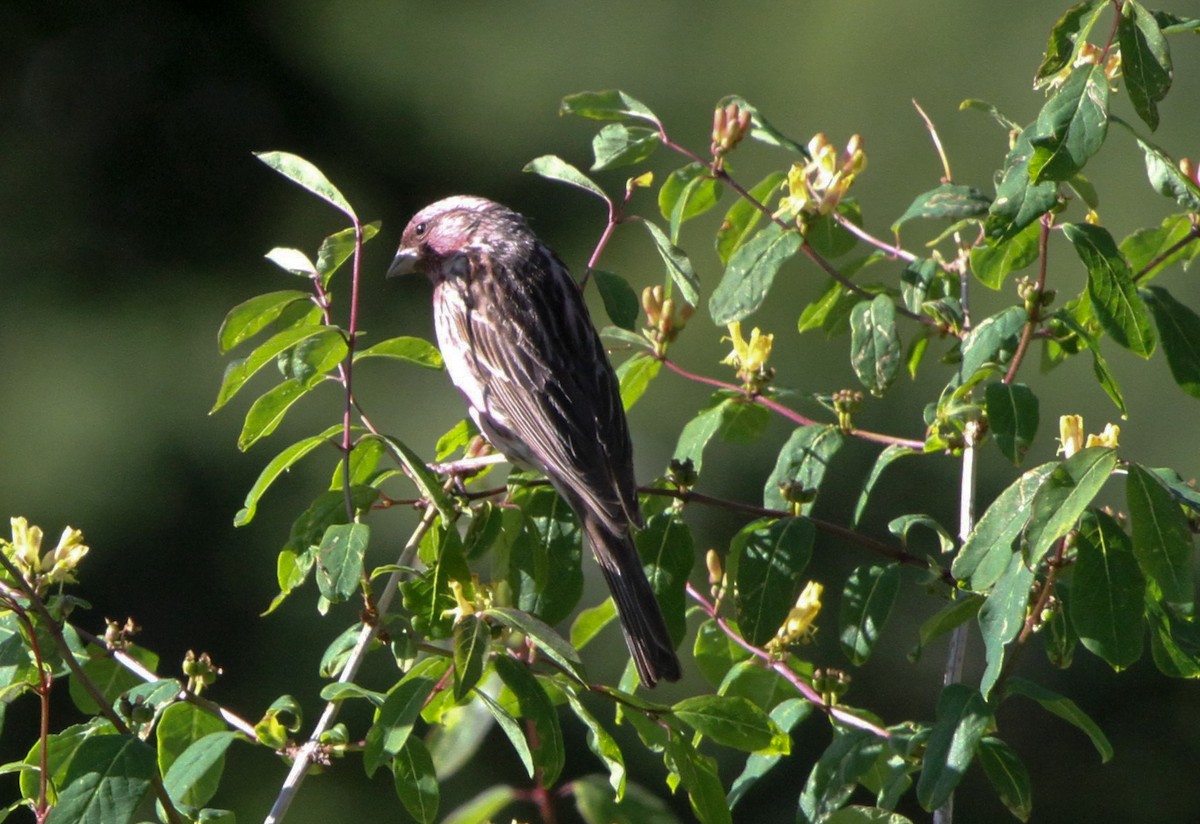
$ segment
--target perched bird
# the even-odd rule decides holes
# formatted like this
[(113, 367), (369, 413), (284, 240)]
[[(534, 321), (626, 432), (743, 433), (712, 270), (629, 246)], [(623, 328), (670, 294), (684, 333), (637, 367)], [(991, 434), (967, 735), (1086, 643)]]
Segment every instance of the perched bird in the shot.
[(576, 281), (556, 254), (538, 239), (521, 214), (479, 196), (456, 196), (437, 201), (418, 212), (407, 225), (388, 275), (422, 271), (432, 280), (436, 335), (449, 375), (466, 399), (471, 417), (494, 447), (515, 464), (542, 471), (579, 518), (614, 598), (626, 641), (643, 684), (680, 677), (680, 664), (631, 535), (631, 525), (642, 526), (633, 471), (631, 442), (617, 383)]

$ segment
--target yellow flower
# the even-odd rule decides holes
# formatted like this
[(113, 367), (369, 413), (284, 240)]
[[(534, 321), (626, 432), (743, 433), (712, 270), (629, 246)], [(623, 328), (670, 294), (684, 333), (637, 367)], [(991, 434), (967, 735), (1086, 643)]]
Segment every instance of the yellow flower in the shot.
[(12, 517), (10, 521), (12, 536), (13, 562), (23, 573), (34, 574), (40, 571), (40, 550), (43, 534), (40, 527), (29, 525), (25, 517)]
[(752, 330), (749, 341), (742, 337), (740, 322), (734, 322), (727, 325), (731, 337), (722, 338), (733, 343), (733, 350), (722, 362), (736, 367), (740, 377), (748, 381), (750, 377), (762, 374), (765, 370), (767, 362), (770, 356), (773, 342), (773, 334), (762, 334), (758, 327)]
[(7, 554), (25, 579), (37, 589), (52, 584), (73, 582), (75, 569), (89, 550), (80, 531), (69, 527), (65, 528), (55, 548), (43, 556), (41, 552), (43, 533), (41, 527), (29, 525), (25, 517), (12, 517), (10, 521), (12, 532), (12, 542), (0, 540)]
[(1112, 448), (1118, 448), (1120, 429), (1118, 425), (1108, 423), (1102, 433), (1085, 435), (1082, 416), (1078, 415), (1066, 415), (1060, 417), (1060, 447), (1059, 451), (1065, 458), (1069, 458), (1075, 454), (1081, 449), (1096, 446)]
[(781, 652), (787, 647), (800, 642), (810, 641), (817, 629), (812, 625), (822, 608), (821, 598), (823, 593), (823, 585), (815, 581), (809, 581), (774, 638), (767, 643), (768, 651)]
[(44, 557), (41, 564), (49, 584), (75, 582), (73, 572), (90, 549), (83, 542), (82, 531), (69, 527), (65, 527), (55, 548)]
[(1085, 443), (1085, 447), (1100, 446), (1115, 448), (1119, 445), (1120, 426), (1110, 423), (1108, 423), (1103, 431), (1099, 435), (1093, 434), (1089, 434)]

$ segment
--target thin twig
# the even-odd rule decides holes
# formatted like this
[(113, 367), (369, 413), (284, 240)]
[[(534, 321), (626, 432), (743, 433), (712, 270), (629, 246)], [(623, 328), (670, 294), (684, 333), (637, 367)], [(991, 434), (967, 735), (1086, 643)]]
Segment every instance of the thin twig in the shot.
[[(321, 747), (321, 738), (332, 725), (340, 710), (341, 699), (327, 702), (322, 714), (306, 742), (293, 753), (293, 764), (268, 815), (264, 820), (264, 824), (276, 824), (282, 821), (299, 788)], [(397, 569), (391, 573), (375, 606), (376, 617), (374, 621), (363, 625), (357, 641), (348, 656), (338, 679), (338, 683), (350, 683), (356, 677), (370, 647), (378, 634), (380, 622), (388, 610), (404, 573), (403, 569)], [(400, 554), (402, 559), (416, 547), (437, 516), (437, 509), (430, 504)]]

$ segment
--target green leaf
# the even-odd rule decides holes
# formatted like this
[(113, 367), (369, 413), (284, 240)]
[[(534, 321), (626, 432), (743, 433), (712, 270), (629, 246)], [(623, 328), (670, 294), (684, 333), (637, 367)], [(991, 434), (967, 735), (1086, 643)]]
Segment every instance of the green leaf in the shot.
[(881, 395), (891, 384), (897, 375), (902, 358), (902, 348), (895, 321), (895, 308), (892, 300), (887, 294), (879, 294), (871, 301), (858, 303), (851, 312), (851, 364), (859, 380), (872, 394)]
[(886, 468), (897, 459), (905, 456), (921, 454), (920, 452), (909, 447), (897, 444), (891, 444), (881, 451), (875, 462), (859, 496), (851, 525), (857, 527), (860, 523), (870, 497), (871, 492)]
[(553, 489), (546, 487), (526, 487), (514, 491), (509, 500), (524, 514), (522, 529), (515, 534), (510, 550), (507, 579), (512, 589), (513, 603), (521, 610), (536, 615), (548, 624), (557, 624), (571, 614), (580, 599), (583, 589), (581, 534), (578, 521), (568, 505)]
[(637, 294), (625, 279), (618, 275), (602, 270), (592, 270), (592, 275), (608, 316), (612, 323), (620, 328), (632, 331), (636, 330), (641, 305)]
[[(301, 277), (314, 278), (318, 275), (315, 265), (304, 252), (298, 249), (287, 247), (273, 247), (264, 257), (288, 273)], [(307, 293), (302, 293), (307, 297)]]
[(651, 110), (639, 101), (620, 90), (606, 90), (595, 92), (581, 92), (565, 96), (560, 103), (559, 115), (572, 114), (590, 119), (604, 121), (637, 121), (648, 122), (657, 126), (658, 120)]
[[(716, 235), (716, 251), (723, 265), (727, 265), (732, 254), (738, 250), (750, 236), (763, 217), (762, 211), (752, 202), (744, 198), (738, 198), (726, 213), (723, 221)], [(748, 191), (751, 197), (759, 203), (766, 205), (772, 195), (786, 178), (785, 173), (776, 171), (769, 174)]]
[(454, 698), (461, 702), (478, 683), (482, 676), (490, 647), (490, 627), (475, 615), (467, 615), (455, 623), (453, 656), (454, 664)]
[(800, 249), (804, 239), (795, 231), (781, 229), (776, 223), (770, 223), (732, 253), (722, 277), (709, 299), (709, 310), (714, 323), (721, 326), (746, 318), (762, 305), (780, 267)]
[(239, 734), (228, 730), (212, 732), (195, 741), (176, 758), (162, 780), (167, 792), (175, 803), (196, 807), (203, 807), (216, 792), (223, 769), (226, 751)]
[(609, 772), (609, 784), (619, 800), (626, 793), (626, 769), (621, 751), (615, 739), (583, 705), (573, 689), (562, 690), (573, 712), (585, 726), (588, 732), (587, 740), (589, 748), (605, 765)]
[(681, 296), (690, 306), (697, 306), (699, 299), (699, 280), (691, 263), (685, 252), (673, 244), (657, 225), (643, 218), (640, 222), (650, 234), (657, 250), (665, 265), (671, 281), (680, 291)]
[[(731, 810), (751, 787), (770, 770), (783, 759), (783, 754), (775, 752), (768, 753), (752, 753), (748, 758), (742, 771), (732, 784), (727, 797), (727, 803)], [(777, 705), (770, 713), (770, 719), (783, 733), (788, 733), (800, 722), (812, 714), (813, 705), (805, 699), (797, 698), (790, 698)], [(760, 672), (765, 671), (757, 665), (753, 665), (754, 669)]]
[(1186, 213), (1168, 215), (1158, 226), (1138, 229), (1122, 240), (1118, 249), (1127, 261), (1137, 283), (1141, 285), (1168, 268), (1180, 262), (1185, 270), (1200, 251), (1200, 235), (1194, 231), (1191, 220)]
[(591, 168), (592, 172), (637, 164), (647, 159), (658, 147), (661, 143), (660, 135), (656, 129), (637, 126), (630, 127), (622, 123), (610, 123), (601, 128), (592, 141), (593, 152), (595, 160)]
[(608, 203), (609, 198), (598, 185), (575, 167), (555, 155), (542, 155), (526, 164), (522, 171), (536, 174), (544, 178), (565, 183), (593, 194)]
[(770, 414), (767, 409), (746, 399), (744, 395), (727, 393), (722, 391), (714, 394), (699, 414), (685, 425), (676, 444), (673, 460), (682, 462), (690, 460), (696, 473), (702, 472), (704, 450), (710, 440), (719, 433), (726, 440), (741, 443), (747, 443), (756, 440), (770, 422)]
[(247, 412), (237, 444), (239, 450), (246, 451), (260, 439), (272, 433), (282, 421), (288, 409), (317, 385), (316, 383), (302, 382), (295, 379), (289, 379), (279, 384), (256, 399)]
[(818, 760), (810, 773), (800, 797), (797, 821), (812, 824), (824, 821), (847, 801), (861, 777), (874, 765), (883, 745), (881, 741), (865, 730), (849, 729), (837, 729), (831, 743)]
[(1064, 181), (1078, 173), (1102, 146), (1107, 133), (1109, 88), (1104, 66), (1090, 63), (1073, 69), (1067, 79), (1042, 107), (1029, 140), (1034, 151), (1027, 164), (1032, 184), (1048, 181)]
[(218, 333), (218, 343), (221, 353), (225, 354), (244, 341), (255, 335), (279, 318), (283, 311), (297, 302), (309, 300), (310, 295), (304, 291), (294, 290), (283, 290), (257, 296), (237, 305), (226, 314)]
[(530, 779), (535, 775), (535, 768), (532, 751), (521, 726), (516, 718), (487, 693), (477, 690), (477, 694), (489, 711), (499, 727), (509, 740), (525, 768)]
[(851, 573), (844, 586), (839, 614), (839, 637), (842, 651), (854, 665), (861, 666), (870, 657), (894, 604), (900, 581), (900, 573), (898, 565), (894, 563), (886, 566), (859, 566)]
[[(179, 701), (164, 710), (155, 729), (158, 771), (163, 775), (168, 775), (176, 761), (195, 743), (213, 734), (221, 734), (227, 730), (227, 726), (221, 718), (189, 702)], [(186, 794), (172, 793), (172, 798), (190, 806), (201, 806), (209, 800), (218, 788), (223, 767), (223, 759), (218, 759), (211, 764), (205, 774), (190, 776)]]
[(392, 765), (397, 795), (408, 813), (421, 824), (432, 824), (435, 820), (440, 801), (440, 791), (438, 777), (429, 751), (420, 738), (410, 736), (392, 761)]
[(326, 530), (318, 550), (316, 579), (322, 596), (332, 603), (338, 603), (348, 599), (356, 593), (363, 578), (363, 561), (371, 530), (367, 524), (359, 523), (333, 524)]
[(962, 344), (962, 364), (960, 372), (963, 384), (970, 384), (980, 371), (987, 369), (1002, 369), (1011, 359), (1016, 350), (1021, 333), (1029, 318), (1022, 307), (1011, 306), (983, 320), (968, 333)]
[(929, 258), (919, 258), (908, 263), (902, 272), (900, 278), (900, 290), (903, 304), (910, 312), (917, 313), (922, 312), (932, 287), (938, 284), (941, 271), (936, 260)]
[(658, 206), (663, 217), (669, 221), (669, 236), (672, 244), (677, 243), (681, 227), (684, 222), (707, 211), (716, 205), (722, 191), (721, 183), (713, 178), (710, 171), (700, 163), (693, 162), (670, 173), (662, 183), (658, 196)]
[(1133, 552), (1142, 571), (1149, 580), (1154, 582), (1164, 601), (1185, 615), (1191, 615), (1194, 608), (1195, 587), (1191, 563), (1193, 545), (1192, 534), (1188, 521), (1170, 492), (1160, 483), (1156, 476), (1137, 464), (1129, 464), (1126, 491), (1132, 531)]
[[(354, 227), (349, 227), (325, 237), (319, 249), (315, 268), (320, 276), (322, 285), (327, 286), (333, 274), (341, 267), (343, 263), (354, 255), (359, 245), (357, 234)], [(366, 243), (377, 234), (381, 226), (378, 220), (361, 226), (362, 243)]]
[(710, 619), (704, 621), (698, 629), (693, 647), (693, 656), (697, 669), (713, 686), (720, 685), (734, 664), (748, 659), (751, 654), (725, 633), (715, 621)]
[(1149, 181), (1153, 189), (1160, 194), (1174, 199), (1181, 207), (1190, 212), (1200, 212), (1200, 185), (1183, 173), (1177, 164), (1162, 150), (1147, 141), (1137, 138), (1138, 145), (1143, 150), (1146, 169)]
[[(97, 651), (93, 653), (97, 657), (91, 657), (81, 663), (83, 672), (104, 698), (106, 705), (110, 706), (124, 693), (143, 682), (138, 676), (131, 672), (114, 659)], [(90, 693), (79, 682), (73, 672), (69, 682), (69, 691), (72, 701), (81, 712), (98, 715), (102, 710)], [(125, 651), (132, 657), (148, 669), (155, 670), (159, 662), (158, 656), (149, 650), (130, 644)]]
[(778, 746), (778, 738), (787, 736), (773, 724), (765, 712), (743, 697), (712, 695), (700, 695), (684, 699), (672, 707), (673, 714), (701, 734), (711, 739), (717, 744), (749, 752), (762, 751), (774, 751)]
[(1013, 815), (1021, 821), (1027, 821), (1032, 811), (1032, 795), (1030, 777), (1027, 769), (1014, 751), (1000, 739), (988, 736), (979, 741), (978, 753), (979, 761), (992, 786), (1000, 799)]
[(574, 800), (578, 813), (586, 824), (678, 824), (678, 820), (665, 803), (649, 791), (636, 784), (630, 785), (624, 795), (618, 793), (614, 798), (614, 792), (599, 775), (591, 775), (572, 781), (566, 786)]
[(1084, 646), (1119, 671), (1135, 663), (1141, 656), (1145, 631), (1144, 580), (1135, 557), (1130, 539), (1112, 517), (1103, 512), (1093, 511), (1084, 516), (1076, 540), (1077, 554), (1068, 604), (1072, 625)]
[(666, 753), (669, 768), (677, 776), (688, 793), (691, 810), (702, 824), (732, 824), (732, 816), (725, 802), (725, 794), (717, 770), (716, 762), (711, 758), (700, 753), (686, 741), (682, 735), (674, 734), (668, 739)]
[(341, 211), (357, 223), (357, 217), (349, 203), (341, 193), (313, 163), (295, 154), (277, 151), (254, 153), (258, 159), (285, 177), (326, 201)]
[(521, 717), (532, 721), (534, 728), (531, 738), (537, 743), (532, 747), (533, 764), (542, 771), (542, 779), (549, 786), (553, 786), (561, 771), (565, 760), (562, 736), (557, 713), (553, 704), (540, 683), (525, 665), (510, 657), (502, 655), (496, 658), (494, 665), (496, 671), (507, 687), (515, 695), (520, 707)]
[(1117, 466), (1117, 455), (1112, 448), (1094, 446), (1081, 450), (1055, 468), (1034, 495), (1026, 537), (1029, 549), (1029, 565), (1036, 565), (1046, 554), (1055, 542), (1068, 533)]
[(1146, 606), (1150, 624), (1151, 652), (1156, 665), (1160, 671), (1169, 677), (1195, 679), (1200, 678), (1200, 627), (1193, 621), (1182, 620), (1169, 609), (1165, 609), (1151, 598), (1147, 598)]
[(57, 802), (45, 820), (49, 824), (114, 824), (130, 821), (149, 790), (152, 777), (156, 774), (154, 751), (134, 735), (103, 734), (90, 736), (79, 741), (58, 783)]
[(1153, 286), (1139, 291), (1151, 311), (1160, 336), (1163, 348), (1172, 376), (1181, 389), (1194, 397), (1200, 397), (1200, 317), (1191, 309), (1178, 301), (1163, 288)]
[(1035, 74), (1035, 87), (1040, 87), (1056, 76), (1063, 70), (1074, 63), (1076, 54), (1086, 41), (1088, 34), (1103, 10), (1108, 4), (1103, 0), (1086, 0), (1071, 7), (1053, 26), (1043, 59)]
[(780, 451), (775, 466), (764, 487), (763, 504), (765, 508), (789, 510), (792, 504), (784, 497), (782, 489), (785, 485), (803, 490), (808, 499), (806, 508), (811, 507), (812, 499), (819, 488), (829, 463), (840, 449), (845, 440), (842, 434), (835, 426), (813, 425), (798, 427)]
[(1036, 434), (1039, 422), (1039, 405), (1037, 396), (1024, 384), (1006, 384), (998, 381), (989, 384), (985, 390), (985, 403), (991, 432), (1002, 454), (1015, 465), (1020, 465)]
[(964, 684), (951, 684), (943, 689), (938, 701), (936, 719), (927, 742), (920, 777), (917, 784), (917, 799), (926, 810), (937, 809), (949, 799), (974, 757), (980, 741), (993, 720), (987, 704), (978, 691)]
[(1020, 695), (1035, 701), (1048, 711), (1066, 721), (1087, 734), (1104, 763), (1113, 757), (1114, 751), (1112, 745), (1097, 724), (1081, 710), (1073, 701), (1027, 679), (1014, 676), (1007, 680), (1006, 695)]
[(979, 685), (985, 700), (995, 685), (1002, 670), (1005, 654), (1005, 646), (1016, 637), (1024, 624), (1031, 586), (1035, 578), (1035, 572), (1025, 565), (1022, 554), (1018, 552), (1012, 554), (1007, 567), (994, 586), (990, 595), (979, 609), (978, 620), (985, 648), (986, 666)]
[(637, 402), (660, 371), (662, 362), (648, 353), (637, 353), (621, 364), (616, 370), (623, 407), (627, 411)]
[(801, 518), (756, 520), (739, 531), (731, 543), (728, 565), (730, 577), (736, 582), (738, 622), (744, 636), (752, 645), (761, 646), (774, 636), (787, 617), (804, 587), (803, 572), (811, 556), (815, 529), (808, 520)]
[(1056, 204), (1058, 197), (1058, 187), (1054, 181), (1035, 182), (1031, 180), (1030, 161), (1035, 151), (1031, 141), (1036, 125), (1031, 125), (1024, 129), (1006, 156), (1001, 178), (984, 228), (989, 244), (999, 244), (1015, 236), (1028, 226), (1035, 222)]
[(443, 523), (449, 523), (454, 518), (455, 506), (436, 475), (428, 467), (423, 459), (401, 441), (386, 435), (371, 435), (370, 437), (379, 438), (392, 456), (404, 466), (407, 476), (417, 488), (423, 498), (435, 506)]
[(690, 530), (677, 511), (667, 509), (654, 514), (648, 519), (645, 527), (635, 535), (636, 544), (648, 580), (654, 592), (673, 642), (678, 646), (686, 632), (686, 585), (695, 561), (694, 545)]
[(1155, 341), (1145, 306), (1140, 299), (1129, 268), (1120, 253), (1111, 235), (1102, 227), (1089, 224), (1063, 224), (1062, 229), (1065, 237), (1071, 241), (1088, 271), (1088, 294), (1097, 318), (1106, 332), (1119, 344), (1144, 358), (1148, 358), (1154, 349)]
[(509, 607), (492, 607), (481, 614), (523, 634), (533, 641), (542, 654), (554, 661), (578, 682), (585, 685), (589, 683), (580, 657), (575, 648), (565, 640), (551, 627), (543, 621), (532, 615)]
[(806, 147), (787, 137), (763, 118), (757, 108), (743, 97), (739, 95), (732, 95), (721, 98), (717, 105), (722, 108), (733, 102), (740, 109), (750, 112), (752, 127), (750, 133), (751, 138), (772, 146), (786, 149), (797, 153), (808, 159), (810, 155)]
[(956, 599), (923, 622), (918, 633), (918, 642), (908, 654), (909, 659), (914, 662), (918, 661), (925, 647), (931, 642), (975, 617), (986, 600), (980, 596), (972, 594)]
[(991, 199), (975, 188), (959, 184), (945, 183), (936, 188), (917, 196), (903, 214), (891, 226), (892, 233), (897, 233), (900, 227), (909, 220), (919, 218), (947, 218), (955, 220), (986, 215), (991, 203)]
[(306, 438), (291, 445), (283, 450), (265, 466), (248, 493), (241, 509), (234, 518), (234, 526), (243, 526), (251, 522), (256, 512), (258, 502), (273, 482), (302, 458), (320, 446), (326, 444), (333, 445), (331, 438), (342, 430), (342, 424), (336, 424), (317, 435)]
[(618, 616), (614, 602), (610, 596), (596, 606), (586, 609), (580, 610), (572, 622), (569, 632), (569, 642), (576, 650), (581, 649), (585, 646)]
[(1092, 353), (1094, 372), (1102, 388), (1116, 406), (1123, 417), (1127, 417), (1127, 408), (1122, 394), (1115, 378), (1102, 355), (1099, 348), (1098, 341), (1072, 316), (1071, 312), (1060, 310), (1054, 314), (1054, 319), (1061, 322), (1073, 331)]
[(226, 369), (216, 402), (208, 414), (214, 413), (227, 403), (245, 384), (255, 374), (265, 365), (273, 361), (280, 355), (308, 338), (318, 338), (323, 343), (334, 338), (344, 341), (341, 331), (335, 328), (321, 325), (306, 325), (286, 329), (274, 335), (245, 358), (231, 360)]
[(441, 354), (432, 343), (417, 337), (401, 336), (383, 341), (355, 353), (355, 362), (363, 358), (380, 357), (395, 359), (434, 369), (440, 369), (444, 366)]
[(940, 553), (945, 554), (952, 552), (955, 546), (955, 538), (935, 519), (925, 514), (906, 514), (892, 519), (888, 524), (888, 530), (899, 539), (905, 548), (912, 546), (909, 534), (914, 527), (923, 527), (934, 533), (938, 540)]
[(887, 809), (881, 808), (869, 808), (853, 805), (836, 811), (823, 820), (823, 824), (912, 824), (911, 819)]
[(1153, 132), (1159, 124), (1158, 102), (1164, 99), (1170, 88), (1173, 70), (1169, 47), (1154, 15), (1134, 0), (1127, 0), (1122, 4), (1117, 34), (1120, 45), (1122, 77), (1135, 111)]
[(373, 722), (367, 733), (363, 753), (363, 764), (369, 778), (378, 768), (401, 751), (409, 737), (424, 705), (437, 683), (435, 678), (409, 673), (389, 691), (383, 705), (376, 710)]
[(517, 791), (512, 787), (505, 785), (495, 785), (482, 791), (452, 811), (443, 819), (442, 824), (478, 824), (492, 820), (500, 812), (517, 798)]

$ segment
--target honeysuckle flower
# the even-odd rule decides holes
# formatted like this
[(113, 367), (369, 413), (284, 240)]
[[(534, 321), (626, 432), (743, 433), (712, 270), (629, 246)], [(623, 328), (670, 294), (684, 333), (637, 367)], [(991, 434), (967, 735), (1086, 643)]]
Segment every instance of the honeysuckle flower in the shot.
[(1068, 459), (1081, 449), (1096, 446), (1115, 448), (1119, 445), (1120, 427), (1110, 422), (1100, 434), (1085, 435), (1082, 416), (1078, 415), (1065, 415), (1060, 417), (1060, 444), (1059, 453)]
[(815, 581), (809, 581), (776, 634), (767, 644), (767, 650), (774, 652), (781, 652), (788, 647), (797, 643), (810, 641), (817, 631), (813, 624), (822, 607), (821, 599), (823, 592), (823, 585)]
[(775, 216), (797, 216), (803, 213), (827, 214), (835, 210), (848, 191), (856, 176), (865, 170), (867, 161), (861, 136), (852, 135), (843, 153), (837, 150), (823, 133), (819, 133), (810, 140), (808, 147), (811, 158), (806, 162), (793, 164), (783, 185), (787, 193), (781, 200)]
[(48, 584), (75, 582), (74, 571), (90, 548), (84, 543), (81, 530), (65, 527), (55, 548), (42, 559), (42, 568)]
[(14, 517), (10, 519), (12, 541), (0, 541), (6, 554), (28, 582), (39, 589), (52, 584), (74, 582), (74, 570), (89, 550), (80, 531), (69, 527), (64, 529), (55, 548), (43, 555), (41, 550), (44, 534), (41, 528), (35, 525), (30, 525), (25, 517)]
[(738, 371), (739, 377), (748, 382), (765, 374), (773, 343), (773, 334), (763, 334), (757, 327), (752, 330), (749, 340), (743, 339), (740, 322), (734, 322), (727, 325), (730, 336), (722, 339), (732, 342), (733, 350), (721, 363), (733, 365)]

